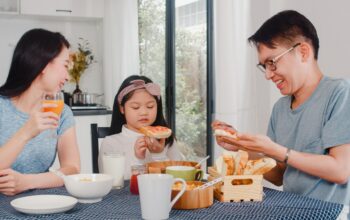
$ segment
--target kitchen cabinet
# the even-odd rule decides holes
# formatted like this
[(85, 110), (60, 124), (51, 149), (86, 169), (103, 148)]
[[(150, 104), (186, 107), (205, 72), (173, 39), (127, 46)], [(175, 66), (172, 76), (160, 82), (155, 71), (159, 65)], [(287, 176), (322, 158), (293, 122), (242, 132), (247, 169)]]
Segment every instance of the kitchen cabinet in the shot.
[(0, 0), (0, 14), (18, 14), (19, 12), (19, 0)]
[[(91, 138), (91, 133), (90, 124), (95, 123), (97, 123), (99, 127), (104, 126), (108, 127), (109, 125), (110, 127), (111, 118), (111, 114), (106, 114), (104, 115), (96, 115), (76, 116), (74, 117), (75, 121), (78, 146), (79, 146), (81, 165), (81, 173), (92, 173), (92, 159)], [(59, 168), (59, 162), (57, 156), (56, 159), (52, 167), (56, 169)]]
[(76, 17), (103, 18), (104, 6), (104, 0), (21, 0), (20, 8), (21, 8), (20, 12), (24, 15), (35, 15), (56, 16), (65, 16)]

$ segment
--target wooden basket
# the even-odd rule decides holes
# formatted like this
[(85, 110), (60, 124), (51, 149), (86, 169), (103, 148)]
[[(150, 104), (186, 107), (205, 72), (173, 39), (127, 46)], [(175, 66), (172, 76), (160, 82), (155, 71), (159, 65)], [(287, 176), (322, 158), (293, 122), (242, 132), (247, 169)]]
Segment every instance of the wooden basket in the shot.
[[(223, 181), (215, 185), (214, 192), (214, 197), (218, 200), (222, 202), (232, 202), (255, 201), (262, 201), (263, 195), (263, 187), (262, 183), (263, 177), (262, 175), (233, 175), (229, 176), (223, 176)], [(212, 166), (208, 168), (209, 175), (208, 180), (210, 181), (217, 178), (222, 177)]]

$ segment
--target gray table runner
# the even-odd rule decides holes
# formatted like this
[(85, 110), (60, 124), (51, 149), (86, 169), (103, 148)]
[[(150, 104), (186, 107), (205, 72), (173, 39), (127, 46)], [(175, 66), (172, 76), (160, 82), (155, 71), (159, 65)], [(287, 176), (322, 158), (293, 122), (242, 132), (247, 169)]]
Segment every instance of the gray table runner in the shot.
[[(172, 210), (170, 214), (170, 219), (184, 219), (188, 220), (197, 219), (279, 219), (293, 219), (297, 220), (304, 219), (336, 219), (342, 210), (343, 206), (339, 204), (331, 203), (305, 197), (290, 193), (264, 188), (265, 196), (262, 202), (225, 203), (221, 203), (215, 200), (213, 205), (207, 209), (185, 210)], [(44, 190), (35, 190), (11, 197), (0, 195), (0, 219), (60, 219), (64, 220), (71, 219), (141, 219), (141, 214), (139, 197), (130, 193), (128, 183), (125, 188), (120, 190), (112, 190), (101, 202), (90, 204), (85, 204), (79, 203), (72, 209), (64, 213), (60, 213), (48, 215), (28, 215), (16, 211), (10, 204), (13, 199), (25, 196), (45, 194), (69, 195), (64, 187)]]

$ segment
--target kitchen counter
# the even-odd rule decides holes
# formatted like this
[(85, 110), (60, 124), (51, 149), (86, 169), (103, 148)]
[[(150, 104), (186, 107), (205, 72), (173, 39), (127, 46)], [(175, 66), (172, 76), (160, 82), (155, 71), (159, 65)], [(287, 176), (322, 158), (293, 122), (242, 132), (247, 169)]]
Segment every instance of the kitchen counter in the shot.
[(91, 109), (88, 109), (84, 110), (71, 110), (73, 111), (73, 115), (76, 116), (81, 116), (98, 115), (107, 115), (112, 114), (112, 110), (105, 110)]

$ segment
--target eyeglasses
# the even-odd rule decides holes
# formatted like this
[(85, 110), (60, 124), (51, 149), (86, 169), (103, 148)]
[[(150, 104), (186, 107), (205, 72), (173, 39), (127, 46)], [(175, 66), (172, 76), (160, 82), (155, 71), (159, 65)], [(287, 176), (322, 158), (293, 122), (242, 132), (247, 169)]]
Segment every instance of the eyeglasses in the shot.
[(280, 59), (282, 57), (286, 54), (288, 53), (301, 44), (302, 43), (298, 43), (296, 44), (282, 53), (278, 55), (274, 58), (270, 60), (268, 60), (263, 64), (260, 63), (256, 66), (264, 73), (266, 73), (266, 70), (273, 71), (275, 71), (277, 68), (276, 64)]

